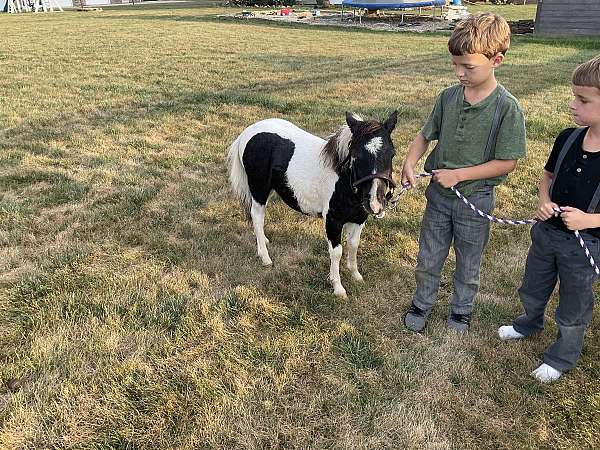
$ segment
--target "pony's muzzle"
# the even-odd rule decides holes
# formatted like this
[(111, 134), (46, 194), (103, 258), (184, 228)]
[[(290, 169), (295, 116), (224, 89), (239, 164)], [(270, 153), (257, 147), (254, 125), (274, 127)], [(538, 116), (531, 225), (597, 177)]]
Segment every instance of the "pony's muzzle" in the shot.
[(386, 196), (388, 189), (389, 184), (388, 184), (386, 179), (376, 178), (372, 181), (368, 204), (368, 208), (371, 214), (375, 215), (378, 218), (382, 218), (385, 214), (386, 205), (387, 203)]

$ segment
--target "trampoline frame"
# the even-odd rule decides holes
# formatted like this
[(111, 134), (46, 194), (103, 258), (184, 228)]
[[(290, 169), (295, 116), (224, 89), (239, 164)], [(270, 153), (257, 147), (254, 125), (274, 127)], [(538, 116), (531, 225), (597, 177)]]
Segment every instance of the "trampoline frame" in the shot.
[[(359, 0), (355, 2), (351, 0), (347, 2), (344, 0), (341, 5), (342, 7), (341, 16), (344, 17), (344, 7), (347, 6), (352, 7), (354, 18), (356, 15), (356, 10), (359, 11), (359, 23), (362, 24), (362, 15), (360, 11), (365, 10), (382, 10), (386, 9), (397, 10), (402, 10), (401, 17), (401, 24), (404, 24), (404, 10), (419, 8), (419, 17), (421, 14), (421, 9), (424, 7), (432, 7), (432, 16), (435, 20), (435, 11), (436, 7), (440, 7), (441, 10), (443, 14), (443, 9), (446, 4), (445, 0), (415, 0), (408, 3), (395, 3), (391, 1), (388, 3), (363, 3)], [(377, 6), (372, 9), (366, 6)]]

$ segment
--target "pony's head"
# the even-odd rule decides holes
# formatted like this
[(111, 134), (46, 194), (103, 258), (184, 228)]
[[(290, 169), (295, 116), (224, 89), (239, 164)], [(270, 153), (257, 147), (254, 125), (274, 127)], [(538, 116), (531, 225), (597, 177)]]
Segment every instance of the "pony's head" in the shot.
[(397, 119), (397, 111), (394, 111), (383, 123), (376, 121), (364, 121), (352, 113), (346, 113), (346, 121), (352, 135), (348, 147), (352, 189), (360, 199), (364, 208), (368, 213), (373, 214), (380, 218), (385, 215), (385, 209), (392, 191), (395, 186), (392, 180), (392, 160), (395, 154), (395, 149), (391, 138), (391, 134), (396, 125)]

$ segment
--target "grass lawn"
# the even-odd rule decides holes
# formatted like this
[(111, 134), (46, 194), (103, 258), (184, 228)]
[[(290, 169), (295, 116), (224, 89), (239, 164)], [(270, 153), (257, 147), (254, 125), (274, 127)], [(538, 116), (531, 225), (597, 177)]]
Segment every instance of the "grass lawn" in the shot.
[[(247, 124), (268, 117), (283, 117), (323, 137), (343, 123), (345, 110), (381, 117), (398, 108), (396, 169), (431, 107), (437, 92), (455, 81), (446, 49), (447, 35), (384, 33), (217, 20), (212, 16), (223, 8), (146, 6), (81, 13), (1, 15), (0, 104), (0, 448), (12, 449), (385, 448), (591, 448), (600, 446), (600, 316), (595, 314), (579, 366), (555, 385), (540, 385), (529, 376), (556, 333), (553, 296), (545, 332), (524, 342), (501, 343), (495, 330), (521, 312), (517, 294), (529, 241), (528, 228), (494, 226), (482, 269), (482, 285), (470, 334), (452, 335), (444, 329), (452, 281), (453, 254), (444, 272), (438, 304), (425, 334), (409, 334), (400, 323), (411, 298), (419, 225), (424, 206), (423, 189), (406, 194), (400, 207), (382, 220), (369, 219), (358, 254), (365, 284), (353, 283), (346, 272), (341, 275), (350, 297), (345, 302), (334, 297), (327, 279), (329, 260), (321, 220), (300, 216), (275, 199), (267, 211), (266, 230), (275, 267), (265, 270), (258, 260), (252, 231), (229, 192), (225, 157), (228, 145)], [(519, 99), (526, 112), (530, 154), (497, 192), (497, 216), (532, 217), (536, 200), (536, 184), (556, 133), (569, 125), (570, 74), (575, 65), (600, 52), (600, 43), (590, 40), (546, 40), (517, 36), (497, 77)], [(494, 10), (532, 19), (533, 8), (508, 6)]]

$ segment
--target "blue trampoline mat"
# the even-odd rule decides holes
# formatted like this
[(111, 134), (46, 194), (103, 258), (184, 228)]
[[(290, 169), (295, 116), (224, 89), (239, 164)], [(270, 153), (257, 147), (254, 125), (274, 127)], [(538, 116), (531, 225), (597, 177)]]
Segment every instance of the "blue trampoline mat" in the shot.
[(442, 6), (446, 4), (445, 0), (435, 0), (417, 1), (398, 3), (388, 2), (390, 3), (374, 3), (376, 2), (368, 3), (362, 2), (359, 0), (356, 1), (352, 0), (344, 0), (342, 3), (343, 6), (347, 6), (356, 8), (369, 9), (397, 9), (412, 8), (430, 6)]

